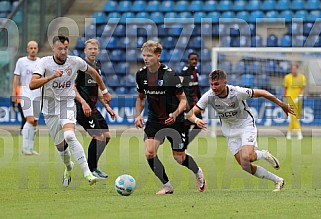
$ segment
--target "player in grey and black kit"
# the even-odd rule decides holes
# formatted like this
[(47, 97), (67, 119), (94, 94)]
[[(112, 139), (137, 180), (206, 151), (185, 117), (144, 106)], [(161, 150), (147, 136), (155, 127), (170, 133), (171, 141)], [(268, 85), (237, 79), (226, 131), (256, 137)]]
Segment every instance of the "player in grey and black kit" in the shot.
[[(98, 168), (98, 161), (110, 139), (109, 129), (107, 123), (105, 119), (97, 109), (96, 104), (98, 99), (104, 106), (113, 120), (115, 117), (115, 113), (110, 107), (103, 99), (100, 89), (98, 89), (98, 86), (94, 79), (88, 74), (78, 74), (76, 81), (76, 97), (77, 117), (77, 121), (92, 137), (91, 141), (88, 148), (88, 165), (90, 170), (94, 176), (105, 179), (109, 176)], [(96, 59), (98, 55), (99, 51), (99, 42), (95, 39), (90, 39), (85, 42), (84, 52), (86, 56), (85, 59), (86, 63), (96, 69), (96, 71), (100, 73), (100, 65)]]
[(148, 163), (152, 170), (159, 179), (163, 183), (163, 187), (156, 195), (172, 194), (174, 190), (169, 180), (164, 167), (157, 155), (157, 151), (159, 147), (163, 142), (165, 137), (171, 142), (172, 152), (175, 160), (180, 164), (187, 167), (195, 174), (197, 181), (199, 191), (203, 192), (206, 186), (203, 172), (198, 166), (192, 157), (186, 153), (187, 145), (184, 123), (185, 122), (183, 113), (186, 107), (186, 98), (179, 78), (173, 70), (167, 66), (159, 62), (162, 50), (162, 46), (157, 42), (149, 40), (142, 47), (142, 52), (145, 66), (138, 71), (136, 75), (137, 91), (135, 126), (138, 128), (144, 128), (144, 120), (141, 114), (144, 108), (146, 97), (148, 102), (148, 118), (145, 129), (145, 135), (144, 139), (145, 145), (145, 153)]

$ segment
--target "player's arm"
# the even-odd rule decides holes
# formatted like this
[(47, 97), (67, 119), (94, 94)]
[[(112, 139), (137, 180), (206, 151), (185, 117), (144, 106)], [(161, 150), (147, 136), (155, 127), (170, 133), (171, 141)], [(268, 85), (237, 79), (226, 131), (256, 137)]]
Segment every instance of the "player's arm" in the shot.
[(98, 99), (105, 108), (107, 112), (108, 112), (112, 119), (115, 119), (116, 118), (116, 114), (112, 109), (109, 104), (108, 105), (103, 97), (102, 93), (100, 89), (98, 89)]
[(101, 77), (97, 71), (92, 67), (88, 65), (88, 68), (86, 72), (87, 73), (95, 80), (99, 87), (102, 92), (103, 96), (105, 101), (109, 104), (110, 100), (111, 102), (112, 97), (105, 85)]
[(143, 128), (144, 124), (144, 120), (141, 114), (145, 106), (146, 95), (144, 93), (138, 92), (137, 93), (136, 103), (135, 110), (135, 127), (138, 128)]
[(265, 90), (261, 89), (253, 89), (253, 97), (263, 97), (267, 99), (281, 107), (286, 114), (290, 113), (294, 115), (295, 115), (293, 109), (294, 106), (292, 106), (283, 102), (275, 96), (269, 92)]
[(206, 126), (207, 122), (203, 120), (198, 118), (197, 116), (196, 118), (196, 115), (201, 113), (203, 111), (196, 105), (187, 113), (186, 117), (190, 122), (194, 123), (199, 127), (203, 129), (207, 127)]
[(32, 91), (33, 90), (37, 89), (41, 87), (47, 83), (51, 80), (55, 78), (60, 77), (63, 75), (63, 71), (62, 70), (58, 70), (54, 72), (54, 74), (44, 77), (37, 73), (33, 73), (32, 78), (30, 82), (29, 87)]
[(91, 113), (92, 111), (89, 105), (88, 104), (83, 98), (78, 91), (77, 87), (75, 86), (74, 85), (75, 96), (75, 100), (80, 103), (81, 103), (83, 111), (85, 116), (87, 117), (91, 116)]
[(169, 118), (165, 120), (165, 124), (169, 125), (174, 123), (175, 122), (177, 117), (186, 110), (187, 104), (187, 100), (184, 92), (182, 92), (177, 94), (176, 95), (176, 96), (179, 100), (179, 104), (176, 110), (173, 112), (169, 114)]
[(12, 92), (11, 99), (12, 105), (15, 105), (17, 98), (18, 98), (16, 92), (17, 88), (20, 84), (20, 75), (18, 75), (14, 74), (12, 85)]

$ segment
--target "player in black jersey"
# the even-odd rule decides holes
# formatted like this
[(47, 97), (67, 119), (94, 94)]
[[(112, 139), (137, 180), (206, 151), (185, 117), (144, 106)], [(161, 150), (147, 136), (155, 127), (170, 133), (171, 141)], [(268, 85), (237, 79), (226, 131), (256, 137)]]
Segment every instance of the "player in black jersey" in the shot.
[(165, 137), (170, 141), (174, 158), (178, 163), (192, 170), (196, 177), (199, 191), (203, 193), (206, 185), (204, 175), (202, 171), (191, 156), (186, 154), (187, 144), (187, 140), (185, 135), (184, 116), (183, 112), (186, 108), (186, 98), (179, 78), (173, 70), (167, 66), (160, 63), (160, 58), (162, 50), (162, 46), (157, 42), (149, 40), (142, 45), (142, 52), (145, 66), (137, 72), (136, 77), (137, 88), (138, 94), (136, 102), (136, 111), (135, 126), (138, 128), (144, 128), (144, 120), (141, 114), (144, 108), (146, 97), (148, 102), (148, 119), (144, 131), (145, 153), (148, 163), (152, 170), (164, 185), (162, 189), (156, 195), (172, 194), (174, 190), (169, 180), (164, 167), (157, 155), (157, 151), (159, 147), (163, 142)]
[[(184, 67), (183, 68), (181, 72), (180, 76), (186, 97), (188, 105), (186, 113), (187, 112), (196, 105), (197, 101), (201, 98), (201, 93), (200, 88), (198, 82), (199, 73), (197, 67), (199, 55), (195, 52), (191, 52), (188, 56), (188, 65)], [(188, 137), (188, 141), (191, 142), (197, 135), (202, 130), (198, 126), (186, 119), (185, 125), (186, 127)], [(200, 112), (197, 116), (201, 120), (202, 116)], [(193, 128), (191, 127), (194, 126)]]
[[(108, 104), (103, 100), (103, 96), (97, 84), (93, 78), (88, 74), (78, 74), (76, 81), (76, 97), (77, 117), (77, 121), (92, 137), (91, 141), (88, 148), (88, 164), (89, 168), (93, 175), (99, 178), (106, 178), (109, 176), (98, 168), (98, 161), (106, 146), (110, 139), (109, 129), (106, 121), (96, 107), (97, 100), (99, 100), (104, 106), (113, 120), (115, 118), (115, 114)], [(100, 74), (100, 65), (96, 59), (98, 55), (99, 51), (99, 42), (95, 39), (90, 39), (85, 42), (84, 54), (86, 55), (85, 60), (88, 64), (96, 69)]]

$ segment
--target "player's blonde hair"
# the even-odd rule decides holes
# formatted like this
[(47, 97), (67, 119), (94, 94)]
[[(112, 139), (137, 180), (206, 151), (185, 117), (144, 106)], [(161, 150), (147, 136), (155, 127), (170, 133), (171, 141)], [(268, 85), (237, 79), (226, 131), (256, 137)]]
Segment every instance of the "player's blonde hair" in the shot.
[(99, 48), (99, 41), (95, 39), (90, 39), (86, 40), (84, 44), (85, 44), (85, 48), (87, 45), (88, 44), (93, 44), (98, 46)]
[(145, 50), (153, 52), (155, 54), (161, 54), (163, 48), (161, 44), (157, 42), (152, 40), (148, 40), (148, 41), (144, 43), (141, 49), (141, 51), (144, 51)]

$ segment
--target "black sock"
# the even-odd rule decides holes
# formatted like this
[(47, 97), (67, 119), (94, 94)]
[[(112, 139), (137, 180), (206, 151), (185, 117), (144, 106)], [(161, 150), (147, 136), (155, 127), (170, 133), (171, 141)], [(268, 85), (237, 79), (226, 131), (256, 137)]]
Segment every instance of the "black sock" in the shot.
[(194, 174), (197, 174), (199, 169), (199, 168), (196, 163), (194, 159), (192, 158), (194, 157), (192, 157), (187, 154), (186, 153), (186, 157), (182, 164), (184, 166), (193, 171)]
[(88, 150), (88, 165), (90, 170), (93, 171), (96, 169), (98, 165), (98, 161), (106, 146), (106, 141), (97, 141), (96, 139), (92, 139), (89, 145)]
[(163, 165), (159, 159), (157, 155), (156, 157), (155, 157), (151, 159), (147, 159), (149, 165), (152, 170), (155, 174), (160, 180), (163, 184), (166, 184), (169, 180), (167, 175), (165, 171), (165, 169)]

